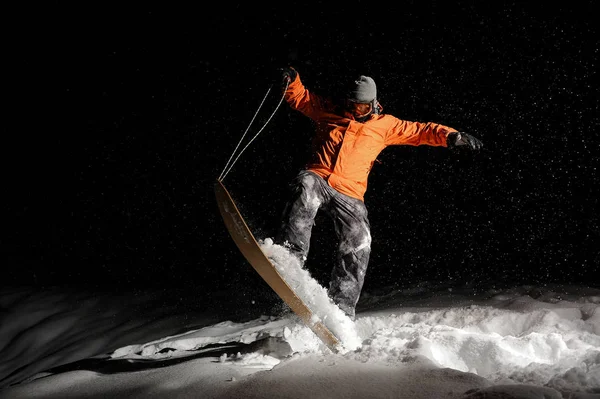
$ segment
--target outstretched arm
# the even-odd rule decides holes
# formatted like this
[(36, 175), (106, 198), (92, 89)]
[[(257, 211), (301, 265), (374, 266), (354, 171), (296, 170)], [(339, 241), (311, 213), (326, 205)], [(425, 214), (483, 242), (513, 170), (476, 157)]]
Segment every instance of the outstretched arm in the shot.
[(294, 109), (299, 111), (306, 116), (312, 119), (318, 119), (324, 107), (325, 100), (320, 96), (312, 92), (304, 86), (299, 73), (292, 67), (280, 68), (281, 77), (283, 82), (283, 88), (286, 89), (284, 94), (286, 102)]
[(464, 147), (475, 150), (481, 149), (483, 143), (471, 135), (463, 132), (459, 132), (455, 129), (447, 126), (431, 122), (415, 122), (403, 120), (392, 117), (394, 121), (389, 134), (386, 140), (386, 145), (412, 145), (416, 146), (420, 145), (441, 146), (448, 147), (452, 149), (459, 147)]

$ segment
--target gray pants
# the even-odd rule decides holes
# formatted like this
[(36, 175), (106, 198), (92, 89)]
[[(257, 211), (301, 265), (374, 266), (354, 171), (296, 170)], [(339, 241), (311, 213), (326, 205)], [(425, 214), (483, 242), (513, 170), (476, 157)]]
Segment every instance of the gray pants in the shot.
[(367, 211), (364, 202), (340, 193), (328, 185), (326, 181), (314, 173), (307, 171), (301, 171), (292, 183), (292, 195), (283, 212), (282, 224), (276, 241), (281, 245), (285, 245), (304, 262), (307, 258), (309, 250), (312, 228), (318, 211), (322, 210), (332, 218), (338, 243), (336, 262), (333, 268), (329, 289), (329, 295), (338, 306), (350, 317), (355, 318), (355, 308), (360, 296), (371, 251), (371, 237)]

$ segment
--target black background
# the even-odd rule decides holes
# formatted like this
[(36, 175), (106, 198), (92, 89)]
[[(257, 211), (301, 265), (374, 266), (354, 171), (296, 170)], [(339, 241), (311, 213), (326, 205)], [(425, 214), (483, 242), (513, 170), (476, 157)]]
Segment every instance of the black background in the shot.
[[(512, 2), (462, 2), (346, 3), (335, 8), (319, 1), (308, 6), (283, 1), (270, 7), (219, 3), (207, 8), (57, 8), (20, 13), (6, 53), (11, 91), (3, 150), (5, 218), (2, 246), (4, 285), (57, 285), (133, 290), (144, 287), (264, 291), (263, 283), (239, 253), (224, 226), (214, 198), (213, 185), (254, 117), (247, 140), (268, 124), (223, 180), (258, 239), (273, 235), (284, 203), (287, 185), (305, 161), (312, 130), (310, 122), (284, 105), (277, 109), (279, 92), (270, 91), (260, 112), (256, 114), (280, 66), (294, 65), (308, 88), (327, 94), (346, 77), (362, 73), (374, 77), (385, 112), (406, 120), (439, 122), (479, 137), (486, 147), (479, 154), (455, 153), (433, 147), (390, 147), (382, 152), (370, 178), (366, 200), (372, 226), (373, 250), (365, 290), (393, 284), (410, 285), (429, 280), (477, 285), (558, 282), (597, 285), (600, 260), (600, 224), (598, 214), (599, 101), (597, 92), (599, 37), (591, 1), (552, 6)], [(326, 217), (318, 217), (308, 268), (326, 284), (336, 242)]]

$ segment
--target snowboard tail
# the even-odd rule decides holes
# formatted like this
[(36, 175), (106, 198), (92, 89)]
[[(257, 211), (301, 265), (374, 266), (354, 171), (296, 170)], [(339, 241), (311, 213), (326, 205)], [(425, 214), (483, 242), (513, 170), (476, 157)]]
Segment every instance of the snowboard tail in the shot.
[(229, 193), (221, 181), (217, 180), (215, 187), (215, 193), (220, 212), (227, 228), (234, 241), (246, 259), (265, 281), (275, 292), (326, 345), (331, 350), (336, 354), (339, 350), (340, 341), (321, 321), (314, 321), (312, 312), (302, 300), (287, 283), (272, 263), (264, 253), (247, 225)]

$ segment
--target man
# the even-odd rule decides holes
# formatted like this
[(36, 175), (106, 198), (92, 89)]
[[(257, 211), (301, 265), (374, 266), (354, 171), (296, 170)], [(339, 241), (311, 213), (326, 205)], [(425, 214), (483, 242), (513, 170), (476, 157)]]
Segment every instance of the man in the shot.
[(322, 210), (331, 216), (338, 242), (336, 261), (332, 271), (329, 292), (330, 297), (350, 318), (355, 319), (355, 309), (362, 289), (371, 251), (371, 236), (367, 210), (364, 201), (368, 176), (377, 157), (384, 148), (391, 145), (424, 145), (450, 147), (462, 146), (477, 151), (482, 147), (481, 142), (473, 136), (439, 124), (407, 121), (382, 113), (383, 108), (377, 99), (376, 85), (372, 77), (362, 76), (349, 84), (342, 101), (321, 96), (310, 91), (303, 84), (297, 71), (291, 67), (280, 69), (285, 99), (290, 106), (313, 120), (316, 125), (316, 130), (313, 140), (310, 160), (292, 183), (292, 195), (284, 209), (281, 228), (276, 239), (277, 244), (285, 246), (303, 262), (308, 258), (312, 228), (318, 211)]

